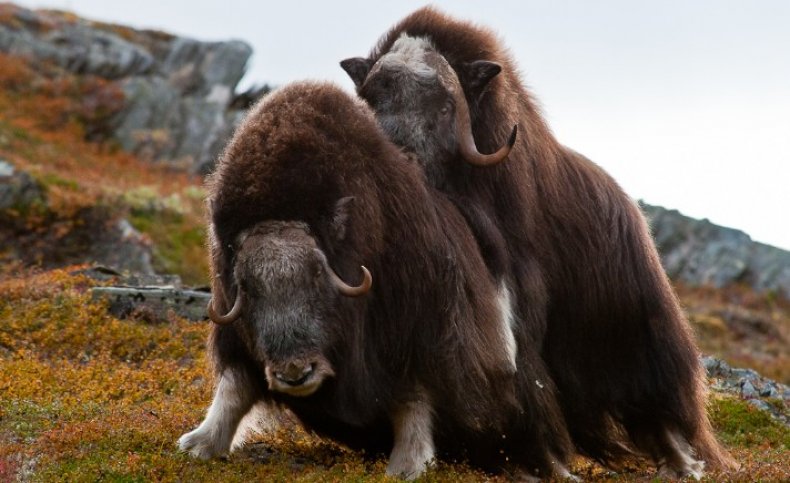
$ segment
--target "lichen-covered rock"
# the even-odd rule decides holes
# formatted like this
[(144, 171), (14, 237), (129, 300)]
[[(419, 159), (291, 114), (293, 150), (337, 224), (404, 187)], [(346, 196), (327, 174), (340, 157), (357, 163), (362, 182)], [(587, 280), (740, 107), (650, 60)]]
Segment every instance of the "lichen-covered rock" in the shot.
[(125, 219), (121, 218), (110, 224), (107, 230), (97, 234), (95, 239), (85, 257), (86, 261), (97, 263), (133, 273), (146, 274), (155, 274), (152, 262), (152, 247), (150, 241), (138, 231)]
[(36, 12), (4, 4), (3, 8), (12, 18), (23, 19), (15, 23), (7, 21), (0, 25), (0, 50), (10, 54), (21, 56), (38, 61), (49, 61), (72, 72), (80, 74), (91, 74), (111, 79), (147, 73), (154, 69), (155, 61), (153, 55), (146, 50), (122, 38), (118, 35), (95, 27), (85, 22), (73, 22), (59, 21), (58, 17), (51, 13)]
[[(140, 274), (154, 274), (152, 263), (152, 247), (150, 241), (116, 213), (101, 206), (81, 208), (70, 217), (54, 212), (48, 206), (44, 188), (27, 173), (18, 169), (7, 161), (0, 159), (0, 248), (0, 263), (12, 260), (28, 265), (51, 267), (76, 263), (93, 262)], [(36, 208), (36, 223), (32, 224), (28, 222), (24, 212)]]
[(143, 159), (163, 162), (193, 172), (205, 173), (213, 166), (217, 155), (222, 149), (243, 115), (240, 111), (227, 110), (225, 104), (210, 98), (194, 97), (181, 97), (179, 90), (160, 76), (126, 78), (120, 85), (128, 101), (127, 108), (118, 114), (113, 121), (115, 136), (124, 150), (134, 153)]
[(134, 77), (123, 80), (120, 85), (126, 99), (126, 108), (117, 114), (112, 121), (114, 136), (124, 150), (134, 153), (144, 160), (173, 162), (171, 155), (178, 145), (177, 140), (181, 128), (177, 125), (181, 122), (180, 113), (181, 100), (177, 90), (162, 78), (155, 77)]
[(202, 97), (206, 97), (214, 91), (220, 91), (225, 93), (225, 97), (218, 97), (219, 102), (226, 105), (230, 102), (233, 91), (245, 72), (246, 63), (252, 54), (252, 48), (247, 44), (240, 41), (214, 42), (202, 42), (192, 39), (180, 37), (174, 40), (167, 56), (163, 61), (161, 69), (162, 74), (166, 76), (171, 84), (181, 89), (182, 93)]
[(756, 408), (769, 412), (773, 417), (786, 425), (790, 426), (790, 387), (764, 377), (752, 369), (732, 368), (724, 361), (711, 356), (703, 356), (701, 362), (707, 373), (708, 377), (712, 379), (711, 386), (713, 390), (738, 396)]
[(71, 72), (82, 74), (91, 74), (110, 79), (115, 79), (131, 75), (140, 75), (151, 71), (154, 65), (154, 59), (150, 53), (126, 41), (115, 35), (77, 24), (72, 28), (54, 31), (44, 36), (41, 40), (56, 47), (51, 50), (54, 61)]
[(12, 164), (0, 158), (0, 211), (8, 209), (22, 209), (36, 202), (44, 202), (44, 195), (43, 191), (37, 182), (27, 173), (16, 169)]
[(711, 285), (718, 288), (735, 283), (743, 283), (759, 291), (774, 291), (790, 298), (790, 252), (752, 241), (746, 233), (735, 229), (718, 226), (707, 220), (698, 220), (682, 215), (678, 211), (642, 204), (642, 208), (648, 218), (665, 269), (670, 278), (692, 285)]
[(55, 65), (72, 73), (97, 76), (117, 82), (125, 96), (124, 107), (113, 117), (111, 135), (123, 148), (151, 161), (164, 163), (193, 172), (205, 172), (211, 169), (217, 156), (237, 124), (238, 110), (232, 108), (236, 87), (244, 73), (253, 49), (243, 41), (207, 42), (156, 32), (94, 22), (54, 11), (34, 11), (4, 3), (0, 7), (0, 52), (16, 55), (46, 66)]
[(207, 292), (178, 288), (171, 286), (147, 286), (143, 287), (125, 286), (106, 286), (91, 288), (92, 299), (105, 299), (110, 302), (109, 309), (110, 313), (119, 318), (135, 317), (141, 315), (151, 321), (158, 321), (167, 320), (168, 313), (172, 312), (181, 317), (195, 321), (206, 320), (206, 307), (211, 295)]

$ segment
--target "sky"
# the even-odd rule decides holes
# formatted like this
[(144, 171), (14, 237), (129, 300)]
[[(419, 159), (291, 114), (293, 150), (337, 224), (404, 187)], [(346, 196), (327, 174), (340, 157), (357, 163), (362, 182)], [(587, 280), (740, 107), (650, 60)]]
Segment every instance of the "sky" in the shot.
[[(540, 102), (548, 122), (560, 142), (589, 157), (609, 172), (632, 197), (745, 231), (755, 240), (790, 250), (790, 4), (788, 0), (663, 0), (659, 2), (636, 2), (632, 0), (602, 0), (438, 1), (431, 3), (453, 15), (491, 27), (501, 36), (519, 65), (523, 80)], [(159, 29), (203, 40), (241, 39), (251, 44), (255, 52), (241, 87), (264, 83), (279, 85), (302, 79), (333, 80), (351, 92), (353, 85), (337, 63), (344, 58), (366, 55), (383, 31), (426, 2), (404, 0), (386, 2), (370, 0), (303, 1), (181, 0), (47, 0), (15, 2), (24, 6), (72, 10), (85, 17), (138, 27)]]

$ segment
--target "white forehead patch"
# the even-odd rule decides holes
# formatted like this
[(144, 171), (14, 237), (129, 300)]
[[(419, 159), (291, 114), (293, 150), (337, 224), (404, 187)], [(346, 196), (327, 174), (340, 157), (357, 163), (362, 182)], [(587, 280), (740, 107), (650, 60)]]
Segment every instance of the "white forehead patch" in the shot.
[(404, 67), (415, 74), (421, 77), (436, 77), (436, 70), (425, 62), (425, 54), (430, 50), (434, 50), (432, 43), (427, 39), (423, 37), (412, 37), (404, 33), (395, 41), (389, 52), (383, 56), (379, 61), (384, 67)]

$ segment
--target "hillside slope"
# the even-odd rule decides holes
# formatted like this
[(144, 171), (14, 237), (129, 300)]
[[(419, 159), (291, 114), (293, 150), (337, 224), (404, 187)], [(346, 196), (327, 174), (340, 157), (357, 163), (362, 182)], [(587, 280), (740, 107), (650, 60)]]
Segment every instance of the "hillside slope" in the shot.
[[(385, 481), (382, 458), (365, 458), (297, 430), (286, 418), (281, 430), (254, 436), (245, 450), (226, 461), (196, 462), (176, 452), (175, 439), (200, 421), (212, 394), (204, 344), (209, 325), (142, 309), (116, 313), (108, 302), (91, 296), (91, 288), (111, 284), (178, 284), (177, 278), (152, 274), (176, 274), (188, 285), (204, 285), (207, 279), (202, 178), (196, 174), (211, 164), (216, 149), (250, 99), (233, 93), (238, 71), (224, 81), (207, 71), (231, 69), (212, 60), (230, 44), (206, 44), (165, 34), (95, 23), (61, 12), (35, 12), (0, 3), (0, 481), (177, 481), (322, 480)], [(664, 260), (703, 349), (734, 366), (752, 368), (780, 382), (790, 383), (790, 309), (786, 289), (787, 253), (751, 244), (747, 236), (655, 207), (646, 207)], [(712, 378), (710, 411), (719, 436), (744, 466), (740, 472), (708, 475), (707, 481), (790, 480), (790, 430), (786, 424), (790, 394), (783, 387), (744, 370), (731, 370), (719, 361), (705, 359)], [(611, 473), (581, 458), (573, 470), (586, 479), (617, 482), (651, 478), (651, 469), (639, 459), (619, 473)], [(182, 126), (185, 118), (143, 117), (166, 90), (178, 112), (204, 108), (217, 123)], [(427, 476), (428, 481), (507, 480), (454, 464), (441, 465)], [(184, 156), (182, 135), (184, 128), (215, 140)], [(122, 126), (129, 126), (129, 117), (140, 121), (136, 145), (124, 145)], [(130, 94), (128, 85), (153, 85), (144, 101)], [(177, 72), (199, 72), (200, 83), (187, 83)], [(122, 275), (92, 267), (96, 262), (121, 269)], [(221, 125), (225, 131), (206, 131)]]

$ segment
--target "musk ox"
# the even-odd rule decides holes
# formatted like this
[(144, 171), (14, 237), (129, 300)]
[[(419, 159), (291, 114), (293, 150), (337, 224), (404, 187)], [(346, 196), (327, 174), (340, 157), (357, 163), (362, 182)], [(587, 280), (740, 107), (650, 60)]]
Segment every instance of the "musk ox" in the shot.
[(488, 272), (477, 243), (462, 215), (446, 196), (426, 183), (422, 170), (381, 132), (369, 107), (330, 84), (300, 83), (278, 90), (254, 107), (231, 140), (209, 182), (208, 215), (213, 288), (209, 312), (214, 324), (209, 341), (217, 392), (202, 424), (179, 440), (180, 449), (205, 459), (227, 453), (241, 419), (258, 402), (289, 409), (307, 429), (368, 453), (389, 452), (388, 474), (417, 477), (435, 457), (462, 459), (491, 470), (507, 465), (545, 475), (568, 475), (565, 464), (572, 449), (551, 378), (535, 346), (514, 347), (512, 294)]
[[(734, 464), (714, 438), (705, 410), (703, 375), (692, 333), (664, 273), (646, 223), (638, 207), (607, 173), (588, 159), (556, 142), (528, 91), (523, 87), (513, 59), (491, 31), (450, 17), (429, 7), (410, 14), (382, 36), (367, 58), (345, 59), (341, 64), (354, 81), (359, 95), (374, 109), (381, 127), (395, 143), (414, 154), (423, 166), (430, 183), (446, 193), (460, 209), (474, 231), (490, 272), (515, 295), (514, 332), (519, 351), (532, 342), (539, 350), (556, 383), (566, 422), (578, 451), (612, 466), (634, 451), (652, 457), (662, 476), (701, 475), (704, 464), (724, 469)], [(518, 124), (518, 139), (514, 141), (513, 123)]]

